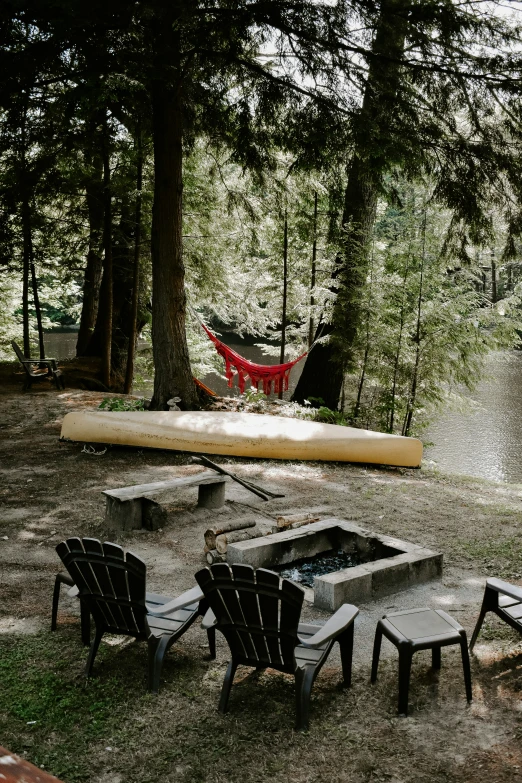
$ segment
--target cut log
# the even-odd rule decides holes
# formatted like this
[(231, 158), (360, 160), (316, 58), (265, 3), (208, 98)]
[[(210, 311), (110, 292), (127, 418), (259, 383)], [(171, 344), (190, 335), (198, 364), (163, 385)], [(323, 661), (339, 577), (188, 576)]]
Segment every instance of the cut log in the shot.
[(217, 536), (234, 531), (247, 529), (255, 526), (255, 520), (240, 520), (236, 521), (219, 523), (208, 529), (204, 534), (205, 544), (211, 550), (216, 548), (216, 540)]
[(216, 537), (216, 550), (221, 554), (226, 554), (229, 543), (234, 543), (259, 537), (259, 532), (254, 528), (249, 529), (233, 531), (229, 533), (220, 535), (221, 536)]
[(280, 531), (285, 529), (299, 526), (313, 522), (319, 521), (320, 517), (317, 516), (310, 513), (301, 513), (284, 516), (277, 516), (277, 526)]
[(222, 562), (225, 560), (224, 556), (217, 552), (214, 548), (213, 550), (209, 550), (206, 554), (206, 559), (209, 565), (211, 565), (216, 562)]

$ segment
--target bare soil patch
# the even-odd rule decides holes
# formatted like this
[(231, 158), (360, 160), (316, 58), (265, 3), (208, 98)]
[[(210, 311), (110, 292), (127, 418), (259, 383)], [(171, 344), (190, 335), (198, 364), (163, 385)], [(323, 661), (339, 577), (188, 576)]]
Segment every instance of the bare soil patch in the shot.
[[(193, 585), (193, 573), (204, 565), (203, 533), (213, 515), (197, 508), (195, 490), (165, 498), (169, 522), (160, 532), (108, 533), (104, 524), (104, 489), (186, 475), (201, 470), (182, 453), (113, 448), (98, 456), (83, 453), (81, 445), (59, 443), (60, 422), (67, 411), (98, 406), (104, 394), (72, 388), (58, 393), (44, 384), (23, 395), (12, 368), (1, 378), (0, 463), (0, 674), (0, 743), (71, 783), (143, 783), (155, 781), (200, 781), (207, 783), (274, 781), (350, 783), (354, 781), (508, 783), (522, 778), (522, 639), (494, 620), (487, 625), (472, 660), (474, 703), (466, 706), (459, 656), (453, 647), (443, 654), (443, 668), (437, 677), (429, 671), (429, 653), (414, 658), (408, 719), (396, 716), (397, 665), (395, 648), (385, 643), (378, 683), (369, 685), (372, 641), (376, 621), (384, 612), (425, 605), (446, 609), (471, 633), (487, 574), (522, 582), (522, 487), (422, 471), (400, 470), (340, 464), (215, 459), (239, 475), (287, 496), (265, 503), (235, 484), (227, 486), (227, 498), (246, 506), (244, 514), (270, 515), (308, 511), (355, 520), (366, 528), (410, 540), (445, 554), (444, 579), (362, 606), (356, 628), (353, 688), (340, 689), (340, 662), (335, 652), (313, 688), (310, 732), (295, 733), (293, 679), (269, 670), (260, 675), (239, 672), (226, 718), (217, 714), (217, 703), (227, 661), (228, 647), (219, 639), (217, 661), (206, 660), (206, 635), (196, 626), (171, 649), (164, 670), (164, 683), (157, 699), (146, 694), (146, 646), (113, 640), (103, 643), (94, 678), (86, 684), (81, 671), (87, 652), (81, 647), (77, 604), (63, 596), (57, 633), (49, 633), (51, 593), (59, 562), (54, 550), (60, 539), (73, 535), (109, 538), (139, 554), (148, 564), (149, 589), (174, 596)], [(307, 618), (322, 621), (327, 616), (307, 604)]]

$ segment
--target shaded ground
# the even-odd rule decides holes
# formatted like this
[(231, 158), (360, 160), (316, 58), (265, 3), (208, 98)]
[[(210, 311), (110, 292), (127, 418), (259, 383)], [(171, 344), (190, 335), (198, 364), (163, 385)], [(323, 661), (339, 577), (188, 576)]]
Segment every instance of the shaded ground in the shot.
[[(80, 645), (77, 604), (63, 596), (57, 633), (48, 632), (52, 585), (59, 564), (53, 547), (70, 534), (109, 537), (142, 556), (148, 565), (149, 589), (175, 595), (193, 584), (193, 573), (203, 565), (203, 533), (209, 522), (208, 512), (196, 510), (194, 490), (166, 499), (169, 523), (160, 531), (116, 535), (105, 530), (102, 490), (197, 472), (184, 454), (116, 448), (96, 457), (83, 453), (79, 445), (58, 443), (62, 415), (68, 411), (100, 404), (103, 394), (72, 389), (60, 394), (43, 386), (23, 396), (8, 374), (0, 392), (2, 416), (0, 427), (0, 743), (71, 783), (151, 783), (158, 781), (244, 782), (389, 781), (396, 783), (453, 781), (505, 783), (522, 779), (522, 639), (493, 620), (486, 628), (472, 662), (474, 703), (466, 706), (460, 662), (453, 647), (443, 653), (443, 668), (438, 678), (429, 671), (429, 654), (420, 652), (414, 660), (408, 719), (396, 717), (397, 667), (395, 649), (385, 643), (378, 683), (369, 686), (371, 648), (376, 619), (385, 612), (427, 604), (446, 609), (471, 632), (487, 574), (522, 582), (522, 488), (421, 471), (389, 470), (333, 464), (220, 459), (238, 474), (287, 496), (264, 504), (237, 485), (227, 486), (227, 497), (270, 515), (307, 510), (357, 520), (364, 526), (445, 552), (444, 579), (361, 607), (357, 625), (353, 688), (341, 690), (338, 653), (332, 656), (314, 686), (310, 732), (303, 734), (294, 731), (293, 679), (269, 670), (260, 676), (241, 670), (232, 692), (229, 714), (224, 718), (215, 711), (227, 661), (227, 645), (220, 641), (217, 661), (206, 661), (205, 635), (195, 625), (170, 652), (164, 670), (164, 683), (158, 698), (146, 694), (146, 648), (142, 644), (113, 639), (103, 644), (95, 668), (97, 676), (86, 684), (81, 671), (87, 653)], [(307, 605), (307, 617), (322, 621), (327, 615)]]

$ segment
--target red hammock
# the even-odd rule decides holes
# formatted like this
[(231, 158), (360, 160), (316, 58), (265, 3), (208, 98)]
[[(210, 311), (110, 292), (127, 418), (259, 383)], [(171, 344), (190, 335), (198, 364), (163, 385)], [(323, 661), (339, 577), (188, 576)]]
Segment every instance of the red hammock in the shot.
[(289, 373), (294, 365), (306, 356), (306, 352), (293, 361), (276, 365), (263, 365), (250, 362), (224, 344), (209, 331), (205, 325), (201, 324), (208, 336), (215, 345), (217, 353), (225, 359), (226, 368), (225, 373), (228, 380), (228, 386), (232, 388), (234, 373), (238, 373), (238, 384), (241, 394), (245, 389), (245, 380), (246, 376), (250, 377), (253, 386), (258, 390), (261, 382), (263, 387), (263, 392), (267, 395), (271, 393), (273, 382), (275, 394), (289, 389)]

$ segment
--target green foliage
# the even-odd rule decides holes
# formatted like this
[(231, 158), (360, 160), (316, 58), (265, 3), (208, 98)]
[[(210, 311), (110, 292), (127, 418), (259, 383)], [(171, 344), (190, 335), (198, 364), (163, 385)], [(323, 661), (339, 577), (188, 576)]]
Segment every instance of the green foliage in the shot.
[(268, 396), (253, 387), (252, 387), (244, 392), (244, 397), (247, 403), (254, 403), (265, 402), (268, 400)]
[(144, 399), (128, 399), (121, 397), (113, 397), (111, 398), (104, 398), (98, 407), (100, 409), (112, 411), (140, 411), (145, 410), (144, 405)]
[(349, 426), (349, 421), (343, 412), (333, 410), (325, 406), (321, 406), (315, 413), (314, 418), (315, 421), (344, 426)]
[[(405, 434), (419, 430), (439, 406), (458, 396), (462, 387), (473, 388), (479, 379), (484, 357), (492, 349), (513, 347), (519, 342), (518, 331), (521, 327), (518, 289), (509, 291), (501, 301), (493, 302), (483, 289), (479, 250), (468, 241), (466, 260), (459, 256), (452, 238), (455, 228), (451, 213), (432, 200), (424, 185), (403, 185), (399, 193), (402, 206), (383, 202), (375, 229), (371, 262), (361, 305), (362, 323), (355, 342), (356, 371), (347, 380), (345, 392), (347, 414), (359, 426)], [(502, 228), (499, 224), (498, 230), (501, 240)]]

